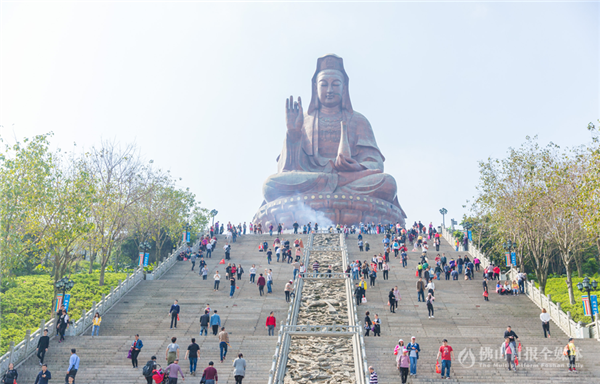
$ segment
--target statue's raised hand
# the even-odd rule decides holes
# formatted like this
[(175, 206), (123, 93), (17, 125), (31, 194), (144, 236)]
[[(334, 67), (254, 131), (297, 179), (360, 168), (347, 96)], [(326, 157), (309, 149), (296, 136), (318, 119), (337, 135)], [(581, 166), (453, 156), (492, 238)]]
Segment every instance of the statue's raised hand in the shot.
[(303, 119), (304, 119), (302, 106), (300, 97), (298, 97), (298, 101), (296, 102), (293, 101), (293, 96), (290, 96), (290, 98), (286, 100), (286, 123), (288, 132), (296, 132), (301, 130), (303, 125)]

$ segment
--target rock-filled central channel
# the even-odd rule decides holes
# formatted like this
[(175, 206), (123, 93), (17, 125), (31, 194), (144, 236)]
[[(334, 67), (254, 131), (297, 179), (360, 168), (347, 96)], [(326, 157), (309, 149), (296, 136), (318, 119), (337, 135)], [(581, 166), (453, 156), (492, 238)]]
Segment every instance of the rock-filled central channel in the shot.
[[(284, 380), (285, 384), (298, 383), (356, 383), (355, 364), (353, 354), (353, 343), (351, 337), (312, 336), (293, 335), (290, 343)], [(315, 279), (305, 278), (302, 288), (301, 299), (296, 325), (349, 325), (348, 303), (346, 282), (342, 279), (327, 278)], [(340, 235), (314, 235), (313, 246), (316, 250), (311, 250), (307, 276), (311, 277), (312, 267), (316, 260), (319, 265), (319, 272), (326, 273), (331, 265), (331, 273), (340, 273), (344, 272), (343, 252), (317, 249), (324, 247), (340, 247)]]

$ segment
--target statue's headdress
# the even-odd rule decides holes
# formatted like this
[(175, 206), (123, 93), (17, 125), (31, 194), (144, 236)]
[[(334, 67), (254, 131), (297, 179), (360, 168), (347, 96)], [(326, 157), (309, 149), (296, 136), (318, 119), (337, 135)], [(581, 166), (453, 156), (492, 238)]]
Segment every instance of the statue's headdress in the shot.
[(341, 72), (344, 78), (344, 87), (342, 97), (342, 110), (352, 113), (353, 111), (349, 95), (349, 78), (344, 69), (342, 58), (334, 54), (328, 54), (319, 58), (318, 57), (316, 70), (312, 80), (312, 92), (311, 101), (308, 108), (308, 114), (311, 114), (316, 109), (318, 109), (319, 104), (317, 89), (317, 77), (319, 72), (326, 70), (337, 70)]

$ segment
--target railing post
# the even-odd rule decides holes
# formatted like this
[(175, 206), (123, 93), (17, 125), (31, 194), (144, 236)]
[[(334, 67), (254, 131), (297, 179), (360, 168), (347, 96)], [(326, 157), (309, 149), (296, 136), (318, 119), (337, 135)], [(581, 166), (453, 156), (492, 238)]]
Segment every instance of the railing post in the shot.
[(25, 356), (29, 356), (28, 355), (30, 349), (31, 339), (31, 330), (27, 328), (25, 338), (24, 337), (25, 344)]
[(118, 291), (118, 295), (120, 299), (122, 296), (123, 291), (122, 286), (122, 280), (118, 280), (118, 286), (117, 284)]
[(44, 335), (43, 334), (43, 332), (45, 328), (45, 319), (42, 319), (40, 325), (39, 332), (40, 330), (40, 336)]
[(569, 337), (573, 337), (573, 333), (571, 327), (571, 319), (572, 321), (571, 312), (569, 311), (567, 311), (567, 319), (568, 331), (569, 329), (568, 335)]
[(14, 346), (14, 341), (12, 341), (10, 342), (9, 351), (9, 360), (8, 358), (9, 366), (11, 363), (15, 363), (13, 362)]

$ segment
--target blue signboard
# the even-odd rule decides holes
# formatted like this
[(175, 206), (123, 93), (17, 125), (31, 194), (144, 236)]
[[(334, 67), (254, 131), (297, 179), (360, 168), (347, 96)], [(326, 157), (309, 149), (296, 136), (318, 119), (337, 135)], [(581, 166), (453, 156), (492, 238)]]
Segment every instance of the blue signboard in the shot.
[(598, 303), (597, 296), (595, 295), (591, 295), (591, 304), (592, 314), (597, 315), (598, 315)]
[(66, 294), (64, 300), (64, 307), (66, 311), (68, 311), (70, 300), (70, 294)]
[(186, 235), (186, 242), (190, 242), (190, 232), (187, 232)]
[(513, 266), (516, 266), (517, 264), (516, 252), (511, 252), (511, 262)]
[(469, 229), (468, 233), (468, 237), (469, 241), (473, 242), (472, 241), (472, 233)]
[(148, 266), (149, 260), (149, 254), (147, 251), (144, 255), (144, 258), (143, 263), (144, 267)]

